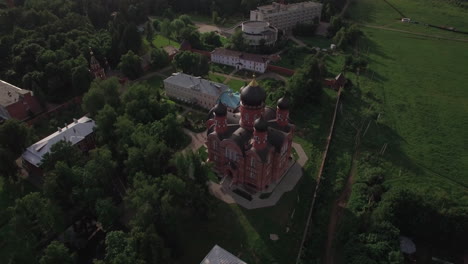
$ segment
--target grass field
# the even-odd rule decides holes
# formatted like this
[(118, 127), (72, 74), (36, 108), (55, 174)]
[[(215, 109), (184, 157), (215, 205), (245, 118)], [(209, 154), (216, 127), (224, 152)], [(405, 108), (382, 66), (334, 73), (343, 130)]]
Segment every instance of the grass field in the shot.
[(304, 42), (307, 46), (312, 47), (317, 47), (327, 49), (329, 49), (332, 42), (331, 40), (324, 37), (318, 36), (314, 36), (312, 37), (295, 37), (298, 39)]
[(169, 39), (159, 34), (156, 34), (152, 42), (154, 46), (155, 46), (158, 48), (163, 48), (167, 46), (172, 46), (176, 48), (180, 48), (180, 44), (177, 42)]
[(233, 90), (236, 91), (240, 91), (240, 88), (244, 86), (245, 84), (245, 82), (240, 80), (232, 79), (226, 84)]
[(468, 39), (468, 35), (460, 34), (427, 27), (421, 24), (402, 23), (400, 20), (402, 16), (399, 12), (415, 21), (422, 23), (431, 24), (441, 26), (455, 27), (459, 30), (468, 31), (467, 16), (467, 9), (458, 8), (447, 1), (439, 0), (414, 0), (410, 1), (400, 0), (387, 0), (390, 5), (382, 0), (361, 0), (357, 1), (353, 1), (349, 8), (348, 13), (353, 21), (360, 23), (368, 24), (378, 26), (384, 26), (390, 28), (435, 35), (444, 37), (464, 39)]
[(393, 155), (397, 165), (403, 166), (401, 174), (395, 177), (393, 184), (407, 185), (424, 183), (432, 189), (426, 191), (442, 190), (453, 194), (457, 190), (461, 192), (458, 200), (468, 206), (467, 188), (468, 178), (466, 171), (468, 167), (468, 154), (466, 132), (468, 128), (467, 116), (468, 110), (468, 92), (464, 85), (468, 80), (466, 72), (468, 64), (468, 43), (423, 38), (403, 33), (366, 29), (365, 33), (370, 38), (369, 67), (375, 74), (361, 80), (362, 91), (374, 93), (382, 100), (383, 110), (380, 121), (389, 127), (378, 133), (389, 133), (393, 135), (394, 141), (390, 143), (389, 155)]
[(208, 78), (209, 80), (220, 83), (224, 83), (224, 82), (226, 79), (226, 77), (218, 75), (214, 73), (209, 73)]

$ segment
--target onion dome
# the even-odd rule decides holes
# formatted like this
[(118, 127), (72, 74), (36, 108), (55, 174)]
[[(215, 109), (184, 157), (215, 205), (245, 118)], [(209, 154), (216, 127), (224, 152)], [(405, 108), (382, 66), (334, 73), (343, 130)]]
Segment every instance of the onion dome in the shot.
[(279, 99), (277, 103), (278, 108), (282, 110), (286, 110), (289, 109), (289, 102), (288, 98), (284, 97), (283, 97)]
[(267, 121), (262, 117), (264, 116), (260, 116), (260, 118), (256, 119), (254, 123), (255, 132), (256, 131), (263, 132), (267, 131), (268, 125)]
[(241, 90), (241, 95), (240, 97), (243, 104), (249, 106), (261, 106), (265, 100), (266, 98), (266, 93), (263, 88), (260, 87), (256, 81), (254, 76), (254, 79), (245, 87)]
[(216, 105), (213, 110), (217, 117), (218, 116), (226, 116), (227, 112), (227, 108), (223, 103), (220, 103), (216, 104)]

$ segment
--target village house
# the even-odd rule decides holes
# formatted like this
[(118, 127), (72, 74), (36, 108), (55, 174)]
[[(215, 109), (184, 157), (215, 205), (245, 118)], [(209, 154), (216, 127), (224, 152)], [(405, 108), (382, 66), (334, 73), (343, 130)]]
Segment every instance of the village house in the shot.
[(26, 120), (38, 114), (43, 110), (37, 99), (34, 96), (33, 92), (28, 90), (22, 89), (15, 86), (6, 82), (0, 80), (0, 123), (4, 120), (12, 119), (16, 119), (22, 121)]
[(242, 52), (222, 48), (218, 48), (211, 52), (211, 62), (232, 66), (239, 70), (244, 69), (251, 71), (263, 73), (267, 70), (268, 65), (271, 59), (267, 56)]
[(240, 185), (251, 192), (263, 191), (270, 185), (280, 181), (289, 168), (292, 142), (295, 126), (289, 122), (289, 103), (286, 98), (282, 98), (278, 101), (276, 109), (265, 106), (266, 93), (254, 79), (250, 84), (242, 88), (240, 98), (241, 102), (238, 112), (228, 117), (226, 105), (219, 103), (210, 111), (207, 123), (208, 130), (206, 143), (208, 150), (209, 161), (214, 163), (214, 171), (234, 186)]
[(72, 123), (60, 128), (54, 133), (28, 147), (22, 154), (22, 164), (24, 169), (33, 175), (42, 176), (43, 173), (40, 167), (44, 155), (50, 152), (53, 145), (61, 141), (65, 141), (69, 142), (85, 153), (95, 147), (95, 137), (94, 135), (95, 121), (85, 116), (77, 120), (75, 118)]
[(248, 264), (226, 250), (217, 245), (215, 245), (201, 263), (202, 264)]

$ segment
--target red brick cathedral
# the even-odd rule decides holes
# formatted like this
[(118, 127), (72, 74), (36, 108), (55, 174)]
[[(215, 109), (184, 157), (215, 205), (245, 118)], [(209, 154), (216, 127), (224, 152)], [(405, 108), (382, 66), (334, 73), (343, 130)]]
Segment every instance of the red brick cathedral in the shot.
[(295, 126), (289, 123), (289, 102), (285, 97), (278, 100), (277, 108), (265, 107), (266, 92), (257, 83), (255, 79), (241, 90), (241, 103), (239, 109), (234, 114), (228, 113), (225, 105), (218, 103), (209, 113), (207, 142), (209, 161), (214, 162), (214, 170), (220, 175), (230, 181), (232, 185), (241, 185), (250, 191), (264, 191), (269, 185), (279, 182), (289, 167), (292, 141)]

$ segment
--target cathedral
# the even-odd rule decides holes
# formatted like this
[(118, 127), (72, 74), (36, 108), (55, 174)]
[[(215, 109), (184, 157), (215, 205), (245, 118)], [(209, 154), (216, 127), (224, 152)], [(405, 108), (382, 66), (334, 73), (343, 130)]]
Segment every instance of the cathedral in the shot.
[(241, 102), (239, 108), (233, 113), (228, 113), (226, 106), (221, 103), (217, 104), (209, 113), (207, 137), (207, 144), (209, 161), (214, 163), (214, 170), (233, 186), (239, 185), (251, 192), (263, 191), (271, 185), (279, 182), (290, 166), (290, 159), (292, 142), (295, 126), (289, 122), (289, 102), (287, 98), (280, 98), (275, 109), (265, 106), (266, 92), (258, 84), (254, 78), (249, 85), (242, 88), (240, 98)]

